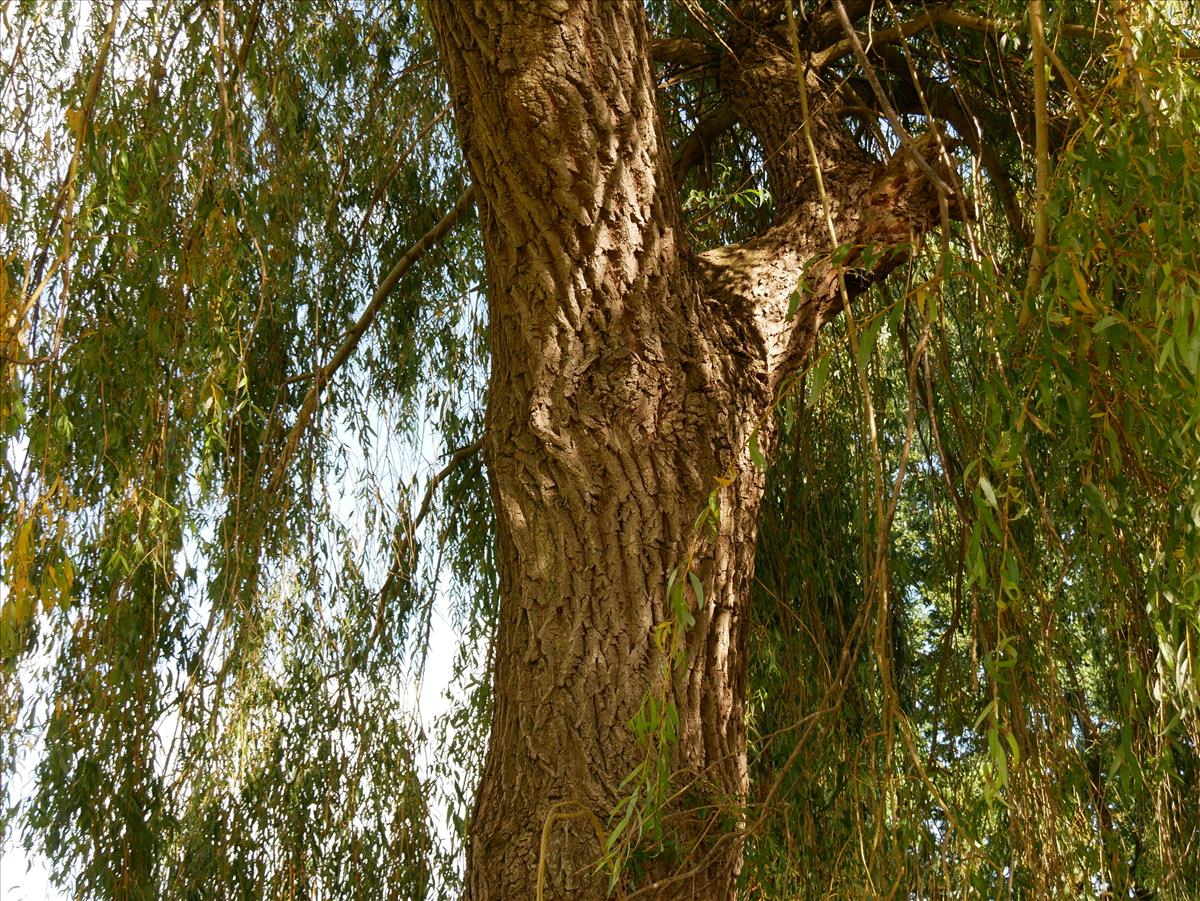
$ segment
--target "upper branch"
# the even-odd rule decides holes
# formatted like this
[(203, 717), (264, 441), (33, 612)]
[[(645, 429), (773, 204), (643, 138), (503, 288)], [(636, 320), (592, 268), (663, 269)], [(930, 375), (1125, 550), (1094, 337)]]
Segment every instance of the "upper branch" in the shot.
[[(989, 33), (1009, 32), (1020, 33), (1024, 30), (1020, 22), (971, 15), (955, 9), (950, 2), (923, 9), (911, 18), (890, 27), (862, 32), (855, 31), (855, 36), (860, 43), (869, 48), (877, 48), (902, 41), (939, 23), (960, 28)], [(821, 68), (854, 52), (854, 38), (844, 34), (840, 38), (814, 55), (812, 64), (816, 68)], [(1072, 23), (1060, 23), (1056, 31), (1064, 37), (1086, 39), (1104, 35), (1093, 27)]]
[[(938, 223), (943, 204), (952, 216), (961, 216), (959, 204), (938, 193), (954, 183), (953, 173), (938, 156), (939, 145), (931, 139), (909, 140), (912, 147), (883, 164), (865, 152), (843, 123), (837, 89), (801, 60), (778, 25), (768, 17), (734, 37), (734, 51), (723, 58), (719, 75), (723, 97), (759, 140), (776, 204), (776, 220), (763, 233), (743, 243), (706, 252), (701, 259), (702, 272), (713, 296), (725, 299), (724, 308), (747, 310), (763, 343), (770, 387), (777, 388), (811, 350), (819, 326), (843, 307), (834, 264), (833, 244), (846, 247), (849, 297), (853, 298), (904, 260), (926, 232)], [(809, 27), (819, 27), (820, 20), (809, 19)]]

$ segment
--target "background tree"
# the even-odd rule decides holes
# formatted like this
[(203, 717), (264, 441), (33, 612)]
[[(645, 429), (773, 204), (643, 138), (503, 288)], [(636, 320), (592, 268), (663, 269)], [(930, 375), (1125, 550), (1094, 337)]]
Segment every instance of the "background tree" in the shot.
[[(85, 897), (431, 896), (688, 897), (1099, 895), (1184, 897), (1196, 882), (1200, 512), (1197, 87), (1194, 12), (1175, 5), (698, 2), (339, 4), (162, 1), (148, 6), (8, 4), (0, 10), (5, 128), (0, 169), (4, 582), (0, 619), (5, 773), (36, 760), (31, 795), (6, 782), (5, 841), (19, 834)], [(426, 733), (409, 700), (441, 610), (460, 636), (452, 711)]]

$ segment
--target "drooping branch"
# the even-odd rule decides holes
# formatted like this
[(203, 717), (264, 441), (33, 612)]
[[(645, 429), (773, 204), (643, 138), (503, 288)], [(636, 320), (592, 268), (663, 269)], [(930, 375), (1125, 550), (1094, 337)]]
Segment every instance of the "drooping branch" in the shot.
[(25, 310), (35, 305), (39, 297), (65, 259), (70, 240), (65, 242), (64, 251), (51, 267), (49, 274), (42, 275), (53, 244), (53, 237), (61, 224), (65, 206), (75, 182), (82, 151), (91, 125), (92, 114), (106, 66), (112, 42), (121, 13), (121, 0), (114, 0), (110, 20), (106, 27), (81, 110), (77, 112), (74, 125), (75, 137), (74, 147), (66, 175), (57, 193), (48, 220), (49, 224), (46, 230), (46, 242), (29, 272), (23, 290), (27, 297), (23, 304)]
[(1049, 143), (1047, 121), (1047, 80), (1045, 66), (1044, 3), (1040, 0), (1032, 0), (1030, 7), (1030, 27), (1033, 49), (1032, 61), (1034, 73), (1035, 161), (1036, 168), (1035, 209), (1033, 252), (1026, 290), (1027, 295), (1031, 295), (1040, 283), (1042, 273), (1046, 265), (1049, 222), (1046, 206), (1046, 194), (1049, 182)]
[[(442, 482), (467, 461), (476, 455), (482, 447), (482, 439), (477, 439), (452, 452), (444, 466), (429, 478), (423, 497), (415, 515), (410, 512), (407, 516), (403, 516), (395, 531), (393, 538), (394, 554), (393, 563), (377, 596), (375, 624), (367, 643), (368, 648), (374, 643), (384, 623), (384, 606), (396, 593), (398, 584), (409, 572), (416, 555), (413, 545), (417, 533), (432, 507), (433, 500)], [(401, 556), (407, 549), (407, 556)]]
[(280, 485), (287, 467), (302, 435), (317, 410), (322, 392), (336, 373), (348, 360), (396, 285), (421, 258), (428, 249), (439, 241), (458, 221), (474, 202), (475, 188), (470, 186), (461, 195), (453, 208), (421, 238), (400, 257), (377, 287), (364, 312), (349, 330), (330, 360), (316, 371), (269, 479), (268, 490), (274, 493)]

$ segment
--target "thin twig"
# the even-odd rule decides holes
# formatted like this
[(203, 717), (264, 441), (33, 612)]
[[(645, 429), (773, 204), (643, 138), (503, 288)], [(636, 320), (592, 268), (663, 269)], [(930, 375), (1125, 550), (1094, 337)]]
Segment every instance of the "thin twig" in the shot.
[(832, 5), (837, 13), (856, 56), (889, 124), (900, 140), (902, 146), (938, 191), (944, 194), (953, 194), (952, 190), (934, 170), (915, 146), (915, 141), (905, 128), (887, 96), (870, 62), (841, 0), (832, 0)]
[(1025, 293), (1027, 301), (1038, 288), (1047, 263), (1048, 217), (1045, 200), (1049, 181), (1049, 162), (1047, 108), (1047, 90), (1043, 0), (1032, 0), (1030, 7), (1030, 23), (1034, 85), (1035, 148), (1036, 159), (1035, 216), (1033, 246), (1033, 253)]

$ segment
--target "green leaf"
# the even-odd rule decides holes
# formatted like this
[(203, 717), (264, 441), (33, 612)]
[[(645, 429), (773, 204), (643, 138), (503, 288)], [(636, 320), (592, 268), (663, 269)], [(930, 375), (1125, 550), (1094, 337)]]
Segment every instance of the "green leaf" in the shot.
[(1008, 784), (1008, 769), (1006, 756), (1000, 743), (997, 729), (994, 725), (987, 731), (987, 736), (989, 748), (989, 755), (996, 774), (996, 782), (998, 788)]
[(795, 316), (803, 300), (803, 295), (799, 287), (795, 290), (793, 290), (789, 296), (789, 301), (787, 313), (787, 318), (790, 319)]
[(749, 441), (749, 452), (752, 462), (761, 470), (767, 469), (767, 461), (759, 445), (759, 433), (757, 429), (751, 433)]
[(606, 838), (605, 845), (605, 853), (610, 852), (628, 826), (637, 807), (641, 789), (637, 786), (631, 796), (624, 799), (625, 813)]
[(805, 386), (807, 396), (812, 400), (819, 399), (828, 377), (831, 366), (832, 355), (827, 352), (820, 355), (815, 363), (807, 374)]
[(998, 510), (998, 501), (993, 487), (987, 477), (981, 474), (979, 477), (979, 485), (988, 504), (993, 508)]
[(860, 370), (865, 368), (873, 352), (885, 318), (883, 315), (876, 315), (859, 331), (856, 349), (856, 362)]

